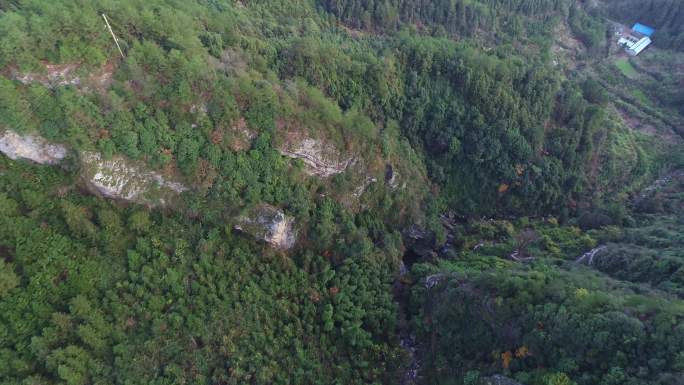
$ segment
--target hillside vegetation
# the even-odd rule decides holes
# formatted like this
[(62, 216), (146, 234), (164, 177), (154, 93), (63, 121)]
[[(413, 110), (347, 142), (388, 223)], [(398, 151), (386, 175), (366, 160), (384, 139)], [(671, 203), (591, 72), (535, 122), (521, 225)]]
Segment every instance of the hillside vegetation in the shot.
[[(156, 0), (94, 1), (0, 0), (0, 150), (9, 156), (0, 156), (0, 384), (482, 384), (501, 374), (530, 385), (680, 384), (684, 374), (684, 306), (682, 302), (681, 181), (677, 170), (684, 169), (675, 105), (664, 103), (656, 85), (632, 101), (617, 69), (599, 62), (609, 47), (601, 12), (570, 0), (339, 1), (249, 0)], [(22, 160), (30, 145), (46, 142), (66, 151), (51, 165)], [(559, 31), (567, 31), (578, 43), (574, 72), (558, 62)], [(658, 121), (657, 133), (635, 129), (620, 118), (625, 105)], [(591, 267), (572, 262), (591, 248), (607, 247)], [(129, 187), (156, 182), (174, 189), (136, 192), (144, 199), (133, 199)], [(655, 193), (635, 196), (661, 175), (675, 175)], [(105, 13), (124, 53), (122, 58), (102, 18)], [(675, 37), (662, 47), (677, 47)], [(412, 361), (421, 367), (410, 375)]]

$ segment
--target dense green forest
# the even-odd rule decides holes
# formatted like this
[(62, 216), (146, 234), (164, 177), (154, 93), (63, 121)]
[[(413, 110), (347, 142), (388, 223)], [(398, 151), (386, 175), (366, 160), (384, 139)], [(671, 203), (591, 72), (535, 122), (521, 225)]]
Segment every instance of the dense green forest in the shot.
[[(682, 231), (684, 227), (681, 195), (684, 190), (684, 175), (679, 172), (664, 177), (631, 202), (631, 209), (625, 218), (632, 225), (610, 226), (584, 231), (580, 227), (560, 226), (554, 220), (536, 221), (521, 218), (514, 222), (496, 221), (459, 224), (457, 229), (466, 245), (458, 259), (431, 264), (418, 264), (413, 267), (410, 279), (418, 282), (411, 289), (410, 298), (416, 330), (430, 346), (422, 357), (428, 369), (427, 383), (461, 384), (453, 378), (469, 378), (472, 384), (494, 368), (513, 374), (521, 383), (562, 384), (679, 384), (681, 379), (683, 338), (681, 319), (684, 304), (681, 300), (684, 279)], [(514, 252), (530, 261), (525, 265), (492, 257), (496, 255), (509, 255)], [(613, 281), (597, 271), (619, 279)], [(475, 241), (484, 245), (473, 249)], [(579, 226), (588, 224), (580, 217)], [(483, 243), (482, 237), (487, 235), (491, 237)]]
[(496, 36), (509, 41), (526, 33), (548, 33), (553, 21), (567, 13), (568, 2), (562, 0), (522, 1), (515, 2), (494, 0), (480, 1), (459, 0), (455, 1), (385, 1), (359, 0), (353, 1), (323, 0), (318, 1), (318, 5), (352, 27), (362, 29), (389, 30), (397, 29), (404, 25), (411, 25), (436, 33), (463, 36), (471, 36), (481, 34)]
[[(681, 385), (684, 377), (684, 198), (681, 111), (676, 72), (663, 82), (642, 78), (640, 94), (604, 59), (612, 44), (602, 8), (570, 0), (335, 1), (331, 0), (100, 0), (96, 1), (0, 0), (0, 152), (0, 234), (0, 384), (486, 384), (499, 374), (528, 385)], [(638, 16), (660, 29), (661, 47), (680, 51), (682, 4), (670, 0), (667, 13), (654, 2)], [(571, 68), (558, 63), (567, 41), (577, 42)], [(602, 3), (626, 22), (624, 1)], [(60, 162), (45, 161), (47, 154), (24, 155), (44, 142), (43, 151)], [(122, 185), (126, 187), (103, 193), (102, 179)], [(160, 187), (139, 200), (137, 191), (152, 183)], [(646, 129), (635, 129), (626, 116), (645, 122)], [(266, 225), (266, 235), (248, 230)], [(590, 264), (580, 257), (592, 251)]]

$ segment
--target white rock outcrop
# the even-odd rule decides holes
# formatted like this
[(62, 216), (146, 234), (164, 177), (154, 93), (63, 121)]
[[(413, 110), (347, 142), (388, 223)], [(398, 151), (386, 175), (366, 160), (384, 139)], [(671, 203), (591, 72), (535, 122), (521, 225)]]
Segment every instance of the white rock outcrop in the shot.
[(275, 248), (285, 250), (293, 247), (296, 242), (296, 232), (294, 228), (295, 223), (294, 218), (287, 216), (279, 209), (269, 205), (263, 204), (249, 211), (247, 214), (240, 217), (234, 227), (236, 229), (252, 236), (257, 239), (268, 243)]
[(377, 178), (373, 177), (367, 177), (362, 184), (356, 187), (352, 193), (352, 196), (357, 199), (360, 198), (370, 185), (377, 182)]
[(0, 151), (13, 160), (29, 160), (39, 164), (55, 165), (61, 162), (66, 157), (68, 152), (66, 147), (58, 144), (51, 144), (41, 137), (33, 134), (21, 135), (11, 130), (6, 130), (0, 134)]
[(54, 64), (42, 62), (43, 70), (36, 72), (21, 72), (15, 69), (11, 71), (11, 76), (16, 80), (24, 84), (40, 84), (46, 87), (51, 88), (69, 86), (73, 86), (83, 91), (105, 91), (112, 84), (115, 67), (113, 63), (108, 63), (93, 72), (86, 73), (81, 76), (79, 75), (80, 63), (74, 63)]
[(310, 175), (326, 178), (345, 171), (347, 167), (353, 163), (354, 158), (344, 158), (334, 146), (328, 145), (318, 140), (307, 138), (297, 142), (283, 145), (279, 150), (281, 154), (288, 157), (302, 160), (306, 166), (305, 171)]
[[(116, 199), (143, 204), (150, 206), (166, 205), (172, 199), (188, 189), (181, 183), (167, 179), (157, 172), (147, 170), (143, 165), (120, 156), (115, 156), (110, 159), (104, 159), (100, 153), (85, 151), (80, 154), (80, 176), (88, 188), (92, 192), (107, 198)], [(50, 165), (59, 164), (68, 154), (69, 150), (64, 145), (49, 143), (46, 139), (34, 134), (21, 135), (11, 130), (0, 131), (0, 151), (12, 160), (28, 160), (39, 164)]]
[(80, 157), (81, 161), (81, 175), (85, 183), (93, 192), (103, 196), (109, 198), (144, 204), (151, 206), (164, 205), (172, 198), (189, 189), (182, 184), (174, 181), (166, 180), (163, 176), (155, 172), (146, 170), (142, 167), (121, 156), (115, 156), (110, 159), (104, 159), (98, 152), (83, 152)]
[(70, 63), (68, 64), (44, 64), (45, 69), (45, 73), (19, 73), (15, 74), (14, 78), (24, 84), (39, 83), (47, 87), (74, 85), (80, 85), (82, 79), (76, 75), (76, 71), (79, 67), (79, 64), (75, 63)]

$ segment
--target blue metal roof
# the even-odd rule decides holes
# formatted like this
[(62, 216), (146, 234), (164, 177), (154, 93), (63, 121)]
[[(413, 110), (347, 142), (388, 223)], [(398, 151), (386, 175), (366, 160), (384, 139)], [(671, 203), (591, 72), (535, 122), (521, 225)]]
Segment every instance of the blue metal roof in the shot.
[(633, 31), (638, 32), (646, 36), (651, 36), (655, 31), (654, 29), (645, 25), (638, 23), (636, 23), (632, 28)]

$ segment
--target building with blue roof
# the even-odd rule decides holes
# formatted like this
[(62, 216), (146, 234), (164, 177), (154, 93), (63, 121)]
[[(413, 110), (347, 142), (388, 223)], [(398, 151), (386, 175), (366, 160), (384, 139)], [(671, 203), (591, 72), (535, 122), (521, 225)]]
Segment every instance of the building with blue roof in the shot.
[(635, 23), (633, 27), (632, 26), (632, 31), (639, 33), (648, 37), (651, 37), (655, 30), (654, 28), (638, 23)]
[(650, 36), (656, 31), (652, 28), (637, 22), (632, 28), (630, 34), (623, 36), (618, 40), (618, 44), (623, 47), (624, 47), (627, 53), (632, 56), (636, 56), (652, 43)]

